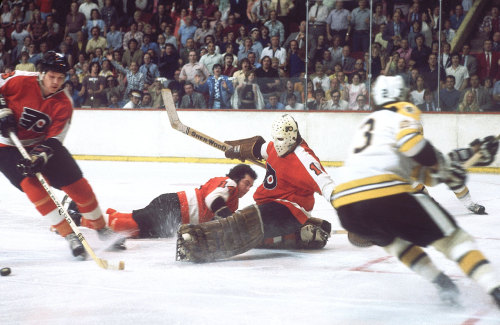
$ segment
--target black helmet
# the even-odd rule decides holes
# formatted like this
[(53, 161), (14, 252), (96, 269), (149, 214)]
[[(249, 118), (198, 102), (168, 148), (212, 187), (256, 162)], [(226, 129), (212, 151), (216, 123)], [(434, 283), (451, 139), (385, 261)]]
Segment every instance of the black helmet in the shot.
[(69, 69), (69, 65), (66, 58), (62, 55), (59, 53), (54, 52), (56, 51), (48, 51), (43, 57), (41, 61), (42, 65), (42, 72), (52, 71), (65, 74)]

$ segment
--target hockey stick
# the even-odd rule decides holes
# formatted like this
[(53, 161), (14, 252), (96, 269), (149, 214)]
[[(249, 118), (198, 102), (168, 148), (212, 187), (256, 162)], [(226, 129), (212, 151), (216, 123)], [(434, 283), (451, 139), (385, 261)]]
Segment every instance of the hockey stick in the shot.
[[(59, 201), (55, 196), (53, 192), (45, 179), (42, 174), (39, 172), (35, 174), (37, 178), (48, 194), (57, 207), (59, 214), (63, 216), (70, 226), (78, 238), (85, 248), (87, 252), (98, 265), (100, 267), (105, 269), (118, 270), (124, 270), (124, 261), (119, 261), (118, 264), (109, 262), (96, 256), (96, 255), (81, 232), (67, 212)], [(11, 139), (21, 154), (25, 159), (31, 160), (30, 156), (14, 132), (10, 131), (9, 135)]]
[[(172, 128), (173, 128), (192, 137), (221, 151), (225, 151), (231, 148), (231, 146), (214, 138), (211, 137), (183, 124), (180, 120), (177, 113), (173, 99), (172, 94), (170, 89), (162, 89), (161, 92), (164, 103)], [(255, 160), (250, 159), (250, 161), (259, 166), (265, 168), (265, 166), (262, 162)]]
[[(475, 152), (471, 158), (469, 158), (465, 163), (464, 161), (463, 167), (466, 169), (472, 167), (475, 163), (479, 161), (479, 160), (482, 156), (479, 150), (478, 152)], [(494, 139), (500, 140), (500, 135), (499, 135)]]

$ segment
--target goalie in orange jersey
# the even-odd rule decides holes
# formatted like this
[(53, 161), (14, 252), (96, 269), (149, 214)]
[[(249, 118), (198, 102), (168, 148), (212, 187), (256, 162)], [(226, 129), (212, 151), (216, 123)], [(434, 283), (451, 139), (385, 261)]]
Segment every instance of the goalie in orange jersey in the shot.
[[(35, 173), (41, 173), (53, 187), (64, 191), (75, 201), (90, 228), (97, 230), (100, 239), (116, 238), (114, 232), (106, 226), (94, 192), (71, 155), (62, 143), (69, 128), (73, 110), (71, 97), (62, 88), (69, 65), (63, 55), (49, 50), (42, 59), (42, 73), (17, 71), (1, 75), (0, 82), (0, 94), (5, 100), (0, 101), (0, 170), (12, 184), (25, 193), (41, 214), (48, 218), (57, 232), (67, 240), (74, 256), (85, 256), (84, 247), (36, 177)], [(32, 160), (24, 159), (10, 138), (10, 132), (14, 132), (29, 152)], [(124, 249), (124, 237), (115, 242), (115, 247)]]

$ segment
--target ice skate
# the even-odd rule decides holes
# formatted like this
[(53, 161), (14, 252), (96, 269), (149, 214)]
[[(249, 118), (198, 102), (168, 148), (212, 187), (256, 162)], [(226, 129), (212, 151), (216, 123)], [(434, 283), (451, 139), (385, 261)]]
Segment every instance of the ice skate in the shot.
[(82, 215), (81, 215), (75, 202), (67, 195), (65, 195), (62, 201), (62, 204), (64, 208), (78, 227), (79, 226), (81, 225), (81, 221)]
[[(459, 305), (458, 296), (459, 298), (459, 291), (457, 287), (448, 276), (441, 272), (433, 281), (437, 288), (438, 288), (440, 299), (447, 304), (452, 305)], [(500, 298), (500, 290), (499, 292), (499, 300)]]
[(108, 227), (106, 227), (96, 230), (99, 238), (102, 241), (112, 240), (112, 247), (115, 249), (121, 250), (125, 250), (126, 248), (125, 244), (126, 238), (120, 234), (115, 232), (111, 229)]
[(471, 204), (467, 206), (467, 209), (474, 213), (474, 214), (483, 215), (487, 214), (485, 210), (485, 207), (479, 204), (475, 203), (471, 203)]
[(86, 252), (84, 247), (81, 241), (80, 241), (75, 233), (69, 233), (65, 238), (69, 245), (72, 252), (73, 256), (78, 257), (82, 257), (84, 260), (86, 256)]
[(491, 295), (495, 301), (496, 303), (499, 307), (500, 309), (500, 287), (497, 287), (491, 291)]

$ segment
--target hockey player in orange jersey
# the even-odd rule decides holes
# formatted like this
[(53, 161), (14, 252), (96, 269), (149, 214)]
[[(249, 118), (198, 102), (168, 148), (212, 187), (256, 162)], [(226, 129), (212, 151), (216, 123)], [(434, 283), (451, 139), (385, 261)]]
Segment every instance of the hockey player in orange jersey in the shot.
[(177, 259), (198, 262), (211, 261), (236, 255), (255, 247), (265, 238), (276, 238), (299, 230), (311, 242), (319, 240), (325, 243), (332, 227), (325, 221), (310, 216), (314, 205), (314, 193), (321, 194), (328, 202), (334, 187), (334, 182), (326, 172), (317, 157), (300, 135), (297, 122), (289, 114), (284, 114), (274, 121), (272, 127), (273, 141), (266, 142), (261, 136), (226, 142), (233, 147), (225, 152), (226, 157), (236, 159), (266, 160), (266, 173), (263, 184), (259, 186), (254, 195), (256, 204), (237, 211), (226, 218), (197, 225), (182, 225), (178, 232)]
[[(0, 93), (6, 101), (0, 106), (0, 170), (12, 184), (25, 193), (39, 212), (49, 220), (58, 233), (66, 239), (74, 256), (85, 256), (84, 247), (42, 186), (34, 175), (40, 171), (51, 186), (64, 191), (75, 201), (90, 227), (97, 230), (100, 239), (116, 238), (113, 231), (106, 226), (94, 192), (70, 153), (62, 144), (69, 127), (73, 111), (71, 97), (62, 88), (69, 65), (63, 56), (50, 50), (42, 58), (42, 73), (17, 71), (1, 75), (0, 80)], [(11, 131), (15, 132), (30, 154), (32, 159), (24, 160), (9, 136)], [(124, 248), (124, 237), (114, 244), (119, 248)]]

